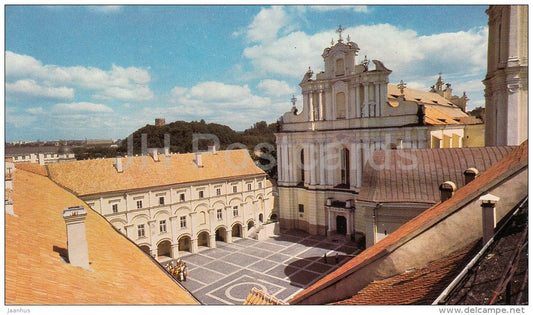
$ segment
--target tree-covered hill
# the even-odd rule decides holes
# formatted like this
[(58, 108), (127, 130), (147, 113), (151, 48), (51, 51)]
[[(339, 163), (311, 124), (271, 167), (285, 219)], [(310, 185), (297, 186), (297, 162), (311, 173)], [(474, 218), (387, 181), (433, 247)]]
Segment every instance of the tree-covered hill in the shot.
[(263, 168), (272, 178), (276, 178), (276, 168), (272, 156), (275, 160), (276, 154), (275, 149), (276, 147), (274, 134), (277, 129), (277, 123), (268, 124), (264, 121), (257, 122), (249, 128), (243, 131), (236, 131), (225, 125), (213, 123), (206, 123), (204, 120), (188, 122), (182, 121), (177, 121), (160, 126), (152, 125), (147, 125), (135, 131), (127, 138), (122, 141), (115, 154), (125, 155), (128, 151), (128, 138), (132, 139), (133, 154), (142, 154), (142, 135), (146, 134), (146, 148), (165, 148), (165, 134), (170, 142), (170, 152), (175, 153), (186, 153), (193, 152), (194, 139), (197, 139), (196, 144), (198, 150), (203, 151), (207, 150), (207, 147), (215, 144), (213, 139), (218, 139), (219, 150), (247, 148), (250, 152), (251, 156), (262, 165), (269, 166)]

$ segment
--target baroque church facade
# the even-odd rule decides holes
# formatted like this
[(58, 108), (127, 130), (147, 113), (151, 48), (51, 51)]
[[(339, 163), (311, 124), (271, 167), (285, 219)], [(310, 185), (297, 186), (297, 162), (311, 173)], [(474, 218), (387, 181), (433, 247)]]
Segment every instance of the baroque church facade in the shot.
[(467, 98), (465, 94), (460, 97), (452, 95), (451, 84), (444, 84), (441, 77), (429, 92), (410, 89), (402, 82), (396, 85), (389, 83), (390, 70), (379, 60), (372, 60), (373, 66), (367, 58), (359, 64), (357, 60), (359, 46), (348, 37), (345, 43), (342, 34), (343, 28), (338, 27), (339, 40), (323, 51), (324, 71), (316, 74), (310, 69), (305, 74), (300, 84), (303, 98), (303, 110), (298, 113), (293, 96), (293, 108), (279, 119), (280, 129), (276, 135), (278, 164), (279, 220), (281, 229), (300, 229), (312, 234), (325, 235), (339, 234), (348, 237), (353, 237), (359, 234), (364, 235), (365, 227), (364, 214), (356, 210), (356, 200), (363, 181), (363, 167), (370, 159), (374, 151), (388, 149), (414, 149), (483, 146), (484, 124), (478, 119), (468, 116), (465, 112)]

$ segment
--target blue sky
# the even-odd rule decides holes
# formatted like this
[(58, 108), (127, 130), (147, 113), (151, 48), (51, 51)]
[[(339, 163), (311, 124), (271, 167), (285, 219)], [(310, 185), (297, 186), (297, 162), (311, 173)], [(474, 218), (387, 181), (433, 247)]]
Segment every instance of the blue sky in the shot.
[(390, 83), (405, 81), (408, 87), (428, 90), (441, 72), (445, 82), (451, 82), (455, 95), (467, 91), (470, 109), (484, 105), (482, 80), (486, 72), (487, 6), (264, 6), (260, 5), (238, 6), (28, 6), (6, 5), (5, 10), (5, 141), (101, 138), (122, 138), (146, 124), (153, 124), (156, 117), (165, 117), (167, 122), (178, 120), (201, 120), (226, 124), (237, 130), (242, 130), (261, 120), (273, 122), (291, 108), (290, 99), (294, 93), (301, 105), (301, 92), (298, 84), (309, 66), (315, 73), (323, 70), (322, 52), (337, 35), (334, 31), (340, 23), (360, 48), (359, 59), (380, 59), (391, 71)]

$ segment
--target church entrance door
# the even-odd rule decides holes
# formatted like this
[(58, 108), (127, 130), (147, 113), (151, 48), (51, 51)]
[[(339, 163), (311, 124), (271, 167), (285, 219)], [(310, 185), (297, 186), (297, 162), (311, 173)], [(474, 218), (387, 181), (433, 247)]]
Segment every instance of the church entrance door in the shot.
[(337, 234), (346, 235), (347, 231), (347, 227), (346, 218), (343, 216), (337, 216), (336, 218)]

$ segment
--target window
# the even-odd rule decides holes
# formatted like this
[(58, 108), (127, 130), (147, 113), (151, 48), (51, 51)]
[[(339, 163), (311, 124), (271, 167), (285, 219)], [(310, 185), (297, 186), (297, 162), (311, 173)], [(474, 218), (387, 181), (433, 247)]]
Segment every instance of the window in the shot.
[(182, 228), (186, 228), (187, 224), (186, 216), (180, 216), (180, 227)]
[(144, 224), (141, 224), (137, 226), (138, 237), (141, 238), (145, 237), (145, 229)]
[(238, 210), (238, 206), (233, 206), (233, 215), (234, 217), (238, 216), (239, 211)]
[(185, 200), (185, 194), (184, 193), (180, 193), (179, 198), (180, 202), (184, 202)]
[(223, 216), (222, 213), (222, 209), (217, 209), (217, 218), (218, 220), (222, 220)]
[(248, 191), (251, 191), (252, 189), (252, 184), (250, 183), (247, 184)]
[(237, 193), (237, 186), (235, 185), (233, 185), (233, 193)]
[(219, 196), (221, 195), (221, 189), (220, 188), (216, 188), (216, 195)]
[(262, 182), (258, 182), (258, 188), (261, 189), (262, 189)]
[(165, 233), (167, 232), (166, 225), (166, 220), (161, 220), (160, 222), (159, 220), (159, 225), (160, 233)]
[(199, 193), (198, 194), (199, 198), (204, 198), (204, 192), (205, 191), (201, 190), (197, 192)]
[(112, 211), (113, 213), (117, 213), (118, 211), (118, 204), (112, 204)]
[(165, 199), (162, 195), (160, 198), (159, 196), (159, 205), (164, 205), (165, 203)]
[(299, 213), (303, 213), (304, 211), (304, 205), (302, 204), (300, 204), (298, 205)]
[(137, 209), (139, 209), (143, 208), (143, 205), (142, 200), (137, 200), (136, 203)]

